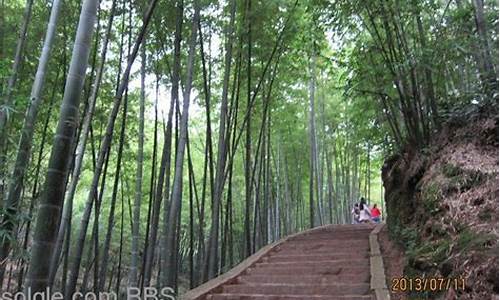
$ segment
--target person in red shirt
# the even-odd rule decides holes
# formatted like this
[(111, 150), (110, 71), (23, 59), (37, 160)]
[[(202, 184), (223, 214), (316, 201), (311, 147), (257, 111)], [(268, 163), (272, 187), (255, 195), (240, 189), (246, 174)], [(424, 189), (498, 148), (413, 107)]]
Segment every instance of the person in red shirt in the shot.
[(371, 212), (372, 220), (376, 223), (380, 223), (381, 217), (381, 213), (379, 209), (378, 209), (376, 204), (374, 204), (372, 210), (371, 208)]

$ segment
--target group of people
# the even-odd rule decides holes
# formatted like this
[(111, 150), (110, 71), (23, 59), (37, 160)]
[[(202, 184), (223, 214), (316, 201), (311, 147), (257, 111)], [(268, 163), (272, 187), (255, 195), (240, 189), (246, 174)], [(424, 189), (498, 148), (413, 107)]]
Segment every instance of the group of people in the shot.
[(353, 221), (354, 224), (365, 223), (380, 223), (381, 219), (381, 212), (375, 203), (371, 209), (367, 204), (366, 200), (362, 197), (359, 204), (356, 202), (352, 211)]

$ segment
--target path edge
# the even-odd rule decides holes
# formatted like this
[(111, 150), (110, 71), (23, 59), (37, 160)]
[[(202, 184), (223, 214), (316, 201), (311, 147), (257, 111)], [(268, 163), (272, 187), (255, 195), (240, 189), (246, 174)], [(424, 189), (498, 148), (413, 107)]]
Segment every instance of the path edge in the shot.
[(258, 251), (244, 260), (228, 271), (187, 292), (179, 297), (180, 300), (201, 300), (210, 293), (214, 291), (221, 286), (226, 283), (234, 280), (250, 267), (263, 257), (265, 256), (276, 247), (282, 244), (292, 238), (313, 232), (327, 229), (336, 225), (328, 224), (329, 225), (319, 226), (284, 237), (279, 240), (269, 244), (263, 247)]
[(378, 235), (382, 229), (385, 225), (385, 223), (380, 223), (382, 224), (377, 224), (375, 228), (371, 231), (369, 236), (370, 252), (370, 273), (371, 277), (370, 284), (371, 289), (375, 294), (377, 300), (390, 300), (390, 296), (388, 288), (387, 288), (385, 272), (383, 260), (378, 239)]

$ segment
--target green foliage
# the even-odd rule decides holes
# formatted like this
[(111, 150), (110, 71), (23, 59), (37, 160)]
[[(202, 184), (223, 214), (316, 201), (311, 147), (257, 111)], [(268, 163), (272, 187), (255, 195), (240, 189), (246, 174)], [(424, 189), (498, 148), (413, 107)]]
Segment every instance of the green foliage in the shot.
[(438, 183), (431, 183), (425, 187), (422, 191), (421, 195), (423, 201), (422, 202), (423, 205), (426, 213), (433, 215), (440, 211), (439, 210), (440, 202), (442, 198), (441, 191), (441, 189)]
[(472, 170), (464, 169), (452, 163), (447, 163), (442, 166), (442, 173), (447, 177), (448, 181), (446, 184), (446, 189), (451, 192), (456, 191), (466, 191), (470, 189), (475, 186), (479, 185), (487, 179), (489, 175), (480, 170)]
[(481, 233), (475, 232), (468, 228), (466, 228), (460, 232), (458, 236), (457, 240), (454, 246), (460, 253), (470, 253), (470, 251), (483, 251), (488, 249), (496, 242), (497, 238), (494, 234), (486, 233)]
[(407, 250), (414, 249), (419, 242), (418, 237), (418, 232), (415, 228), (402, 225), (401, 222), (395, 221), (392, 225), (388, 227), (390, 235), (392, 240), (397, 241)]
[(458, 176), (462, 173), (462, 171), (459, 167), (452, 163), (446, 163), (442, 166), (442, 170), (443, 174), (447, 177), (450, 178)]

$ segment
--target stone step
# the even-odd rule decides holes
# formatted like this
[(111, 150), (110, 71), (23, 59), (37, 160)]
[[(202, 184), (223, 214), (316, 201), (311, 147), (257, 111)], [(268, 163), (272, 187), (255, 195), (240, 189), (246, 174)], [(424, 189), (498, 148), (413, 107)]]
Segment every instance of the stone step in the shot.
[(289, 245), (295, 245), (304, 246), (312, 244), (316, 245), (318, 244), (327, 245), (333, 247), (338, 246), (343, 247), (368, 244), (369, 240), (368, 238), (355, 240), (351, 240), (347, 238), (345, 239), (336, 239), (338, 240), (332, 239), (319, 239), (299, 240), (295, 240), (289, 241), (279, 246), (283, 247)]
[(362, 266), (356, 266), (347, 266), (333, 267), (329, 266), (323, 267), (303, 267), (299, 266), (281, 267), (252, 267), (247, 269), (247, 274), (256, 275), (256, 274), (275, 275), (287, 275), (291, 274), (314, 275), (330, 275), (351, 274), (351, 275), (363, 273), (369, 273), (370, 265)]
[(331, 233), (337, 235), (348, 234), (352, 236), (355, 235), (359, 235), (368, 234), (374, 229), (370, 227), (365, 227), (363, 228), (353, 228), (355, 229), (350, 228), (340, 229), (335, 229), (330, 231), (314, 232), (306, 233), (296, 236), (306, 236), (310, 235), (317, 234)]
[(293, 295), (265, 295), (255, 294), (218, 294), (208, 295), (205, 300), (373, 300), (376, 298), (374, 296), (366, 295), (354, 295), (332, 296), (315, 296)]
[(279, 250), (283, 251), (286, 250), (290, 250), (315, 251), (319, 251), (342, 252), (369, 252), (369, 243), (357, 244), (335, 244), (317, 243), (313, 243), (295, 244), (291, 244), (283, 245)]
[(358, 234), (356, 235), (363, 234), (367, 234), (372, 231), (374, 227), (356, 226), (354, 227), (347, 227), (343, 228), (337, 227), (333, 229), (331, 228), (324, 228), (306, 232), (304, 232), (298, 235), (292, 236), (292, 238), (299, 237), (309, 236), (313, 235), (330, 234), (336, 234), (334, 235), (343, 234), (353, 234), (351, 235)]
[(223, 293), (230, 294), (249, 294), (254, 293), (268, 295), (325, 295), (329, 296), (342, 295), (364, 295), (370, 293), (370, 287), (368, 283), (355, 283), (351, 284), (336, 284), (322, 285), (274, 284), (236, 284), (223, 286)]
[(364, 234), (368, 235), (373, 229), (374, 228), (359, 228), (355, 229), (349, 228), (345, 228), (347, 229), (329, 229), (317, 230), (309, 232), (305, 232), (301, 234), (290, 237), (293, 238), (299, 238), (317, 235), (328, 235), (326, 234), (335, 235), (343, 235), (348, 234), (351, 236), (359, 236)]
[(355, 274), (324, 275), (311, 275), (297, 274), (275, 275), (244, 275), (237, 278), (237, 282), (242, 284), (263, 283), (277, 283), (300, 284), (320, 284), (343, 283), (368, 283), (370, 279), (370, 274), (366, 272)]
[(328, 225), (323, 227), (319, 227), (314, 230), (314, 231), (327, 230), (335, 230), (335, 231), (347, 229), (355, 229), (357, 230), (362, 229), (373, 228), (376, 226), (373, 224), (337, 224), (333, 225)]
[(327, 226), (290, 237), (244, 270), (235, 278), (211, 290), (211, 294), (199, 299), (216, 300), (335, 300), (375, 300), (375, 296), (370, 287), (370, 256), (369, 235), (374, 228), (372, 224), (343, 225)]
[(303, 255), (325, 256), (330, 255), (349, 255), (360, 256), (360, 257), (369, 255), (369, 251), (365, 251), (366, 249), (339, 248), (333, 249), (318, 249), (314, 251), (304, 251), (304, 249), (296, 249), (298, 248), (287, 249), (279, 248), (281, 249), (276, 249), (269, 253), (268, 257), (275, 256)]
[(295, 261), (275, 262), (259, 262), (255, 264), (254, 268), (287, 268), (289, 269), (295, 267), (320, 268), (334, 268), (339, 267), (362, 266), (369, 266), (369, 261), (368, 257), (363, 259), (339, 260), (300, 261), (299, 260)]
[(288, 242), (296, 242), (298, 241), (303, 242), (307, 242), (312, 240), (325, 241), (332, 241), (345, 242), (347, 238), (350, 241), (365, 241), (368, 237), (370, 232), (366, 232), (368, 233), (361, 236), (357, 235), (353, 237), (353, 236), (345, 234), (340, 235), (332, 233), (326, 234), (305, 236), (301, 236), (295, 237), (288, 239)]
[(316, 244), (312, 243), (300, 245), (301, 244), (289, 244), (281, 246), (276, 248), (274, 252), (295, 251), (300, 251), (310, 253), (323, 252), (327, 253), (352, 252), (366, 253), (370, 251), (370, 246), (368, 242), (361, 244), (347, 244), (343, 245), (341, 244), (337, 244), (327, 245), (323, 243)]
[(332, 254), (330, 253), (325, 253), (321, 255), (311, 254), (301, 254), (291, 255), (283, 254), (279, 253), (262, 258), (262, 262), (292, 262), (313, 261), (336, 260), (343, 260), (347, 259), (356, 260), (365, 258), (368, 259), (369, 257), (369, 253), (361, 253), (353, 252)]
[(298, 245), (319, 244), (323, 244), (328, 245), (333, 247), (337, 245), (363, 245), (368, 243), (368, 237), (363, 239), (357, 239), (351, 240), (351, 239), (347, 237), (344, 239), (316, 239), (312, 238), (303, 240), (292, 240), (287, 242), (283, 245), (281, 246), (288, 245)]

